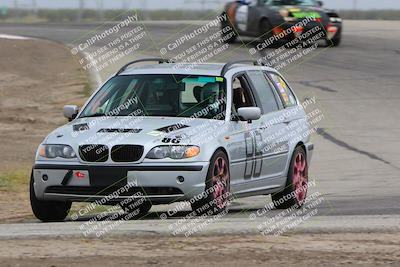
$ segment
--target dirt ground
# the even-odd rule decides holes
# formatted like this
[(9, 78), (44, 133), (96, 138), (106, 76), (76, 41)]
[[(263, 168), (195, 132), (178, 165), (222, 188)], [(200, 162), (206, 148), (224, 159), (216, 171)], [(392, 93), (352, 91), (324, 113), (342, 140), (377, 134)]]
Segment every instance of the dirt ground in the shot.
[(64, 266), (192, 266), (227, 266), (231, 267), (240, 266), (330, 266), (400, 266), (400, 235), (372, 233), (368, 234), (306, 234), (276, 237), (248, 236), (178, 237), (172, 238), (155, 236), (145, 237), (108, 237), (101, 239), (68, 239), (60, 238), (54, 239), (0, 240), (0, 256), (1, 266)]
[(67, 49), (63, 46), (51, 42), (35, 40), (14, 40), (0, 39), (0, 144), (1, 148), (0, 159), (0, 170), (4, 171), (16, 169), (32, 164), (37, 146), (49, 132), (66, 121), (62, 115), (62, 108), (66, 103), (81, 104), (84, 99), (84, 88), (86, 84), (86, 77)]
[(9, 221), (16, 221), (31, 215), (28, 199), (27, 188), (30, 171), (37, 146), (49, 132), (66, 122), (62, 114), (62, 109), (65, 104), (82, 104), (85, 99), (84, 93), (87, 88), (87, 80), (86, 75), (75, 61), (70, 52), (62, 45), (40, 40), (16, 40), (0, 39), (0, 166), (0, 208), (0, 222)]

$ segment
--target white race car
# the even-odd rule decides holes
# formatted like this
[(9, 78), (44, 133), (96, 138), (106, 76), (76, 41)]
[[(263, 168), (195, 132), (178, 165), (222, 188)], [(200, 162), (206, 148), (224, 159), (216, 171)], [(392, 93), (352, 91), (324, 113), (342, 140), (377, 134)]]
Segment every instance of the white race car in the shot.
[[(68, 215), (72, 202), (95, 202), (103, 204), (119, 204), (127, 211), (135, 209), (137, 217), (145, 215), (154, 204), (163, 204), (180, 201), (190, 201), (193, 209), (200, 213), (225, 211), (231, 198), (271, 194), (277, 208), (299, 207), (304, 203), (307, 191), (308, 169), (313, 150), (305, 111), (287, 82), (276, 70), (247, 61), (232, 62), (225, 64), (192, 64), (172, 63), (163, 59), (143, 59), (129, 63), (92, 95), (81, 110), (76, 106), (64, 106), (64, 115), (71, 121), (49, 134), (39, 146), (31, 176), (30, 197), (33, 214), (42, 221), (62, 221)], [(135, 206), (128, 203), (135, 200)]]

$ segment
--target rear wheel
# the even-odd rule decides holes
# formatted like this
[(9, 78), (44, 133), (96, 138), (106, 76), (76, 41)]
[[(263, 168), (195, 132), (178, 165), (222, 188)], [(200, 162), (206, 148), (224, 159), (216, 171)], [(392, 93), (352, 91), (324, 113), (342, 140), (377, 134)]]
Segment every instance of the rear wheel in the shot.
[(340, 45), (341, 41), (341, 37), (340, 36), (331, 40), (327, 40), (327, 42), (328, 46), (332, 46), (336, 47)]
[(272, 199), (276, 208), (279, 209), (285, 209), (289, 208), (294, 207), (300, 208), (304, 203), (307, 195), (308, 177), (308, 166), (307, 159), (305, 151), (302, 147), (297, 147), (294, 152), (291, 161), (288, 174), (287, 182), (284, 190), (278, 193), (272, 194)]
[(203, 196), (195, 201), (191, 204), (192, 208), (197, 214), (201, 214), (205, 213), (210, 214), (216, 214), (221, 212), (226, 211), (229, 202), (230, 194), (230, 177), (229, 164), (228, 159), (225, 153), (220, 150), (218, 150), (213, 156), (211, 160), (206, 180), (206, 188)]
[(34, 189), (34, 183), (33, 174), (31, 174), (30, 185), (30, 201), (32, 210), (36, 218), (44, 222), (59, 222), (64, 221), (68, 214), (70, 210), (72, 202), (46, 201), (38, 200), (35, 194)]
[(261, 39), (262, 40), (266, 40), (273, 36), (273, 28), (270, 23), (267, 19), (262, 19), (259, 26), (259, 36)]
[(329, 40), (326, 40), (327, 45), (330, 46), (336, 47), (340, 45), (341, 43), (342, 35), (341, 37), (342, 33), (342, 30), (340, 29), (336, 35), (335, 35), (333, 39)]

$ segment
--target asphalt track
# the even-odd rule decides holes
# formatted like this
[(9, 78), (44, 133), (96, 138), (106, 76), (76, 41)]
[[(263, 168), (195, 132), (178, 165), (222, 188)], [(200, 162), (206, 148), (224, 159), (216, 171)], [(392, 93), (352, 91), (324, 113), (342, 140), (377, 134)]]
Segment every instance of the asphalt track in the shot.
[[(295, 89), (300, 99), (316, 97), (318, 107), (323, 111), (324, 119), (320, 124), (317, 133), (313, 135), (315, 150), (309, 177), (317, 182), (312, 191), (321, 193), (323, 200), (318, 209), (318, 213), (294, 230), (299, 231), (341, 231), (400, 230), (400, 209), (399, 205), (400, 173), (400, 107), (400, 67), (400, 22), (362, 21), (346, 21), (345, 25), (342, 45), (337, 48), (321, 47), (302, 60), (281, 71)], [(0, 25), (0, 33), (43, 38), (73, 46), (89, 32), (96, 28), (95, 24), (75, 25), (58, 24), (22, 25)], [(230, 212), (221, 220), (204, 229), (201, 233), (257, 232), (257, 225), (248, 218), (271, 200), (268, 196), (257, 196), (233, 201)], [(133, 54), (132, 59), (147, 56), (160, 56), (159, 51), (161, 46), (180, 36), (184, 32), (189, 32), (202, 22), (184, 23), (171, 22), (167, 23), (145, 23), (148, 36), (141, 46), (146, 49)], [(43, 224), (33, 221), (28, 223), (9, 225), (0, 225), (0, 237), (20, 237), (32, 235), (48, 235), (52, 236), (80, 234), (78, 228), (83, 222), (71, 222), (55, 224)], [(155, 206), (148, 217), (139, 221), (129, 221), (111, 233), (135, 234), (148, 233), (168, 233), (168, 226), (187, 214), (188, 210), (180, 212), (168, 220), (160, 220), (158, 215), (173, 206)], [(239, 42), (230, 47), (228, 53), (220, 57), (216, 61), (250, 58), (248, 51), (255, 43), (245, 46)], [(115, 65), (96, 76), (92, 73), (93, 83), (104, 81), (108, 75), (117, 70), (119, 66)], [(192, 39), (179, 49), (186, 49), (200, 40)], [(267, 216), (272, 218), (279, 211), (270, 211)], [(256, 222), (266, 220), (257, 217)]]

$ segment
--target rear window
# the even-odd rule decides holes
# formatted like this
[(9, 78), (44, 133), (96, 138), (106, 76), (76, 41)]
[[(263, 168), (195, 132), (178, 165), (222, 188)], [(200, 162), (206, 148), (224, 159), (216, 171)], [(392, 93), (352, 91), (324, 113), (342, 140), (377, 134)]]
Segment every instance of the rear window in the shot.
[(274, 90), (268, 82), (263, 72), (261, 71), (248, 71), (248, 74), (254, 86), (258, 96), (259, 96), (264, 114), (270, 113), (278, 110), (278, 106), (273, 92), (272, 90)]
[(290, 89), (288, 85), (283, 79), (282, 77), (274, 73), (269, 73), (272, 79), (278, 90), (278, 92), (280, 96), (285, 107), (289, 107), (296, 106), (297, 104), (296, 98)]

